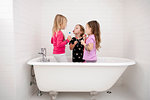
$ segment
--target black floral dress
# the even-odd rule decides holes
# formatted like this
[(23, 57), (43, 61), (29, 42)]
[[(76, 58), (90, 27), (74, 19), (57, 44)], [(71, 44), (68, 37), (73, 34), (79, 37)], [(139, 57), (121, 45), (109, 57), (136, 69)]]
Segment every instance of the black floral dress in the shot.
[(81, 43), (81, 40), (83, 40), (83, 38), (79, 39), (76, 39), (74, 36), (71, 41), (70, 40), (69, 44), (74, 44), (75, 41), (79, 41), (78, 42), (73, 49), (72, 56), (72, 61), (75, 62), (83, 62), (86, 60), (83, 60), (83, 53), (84, 47)]

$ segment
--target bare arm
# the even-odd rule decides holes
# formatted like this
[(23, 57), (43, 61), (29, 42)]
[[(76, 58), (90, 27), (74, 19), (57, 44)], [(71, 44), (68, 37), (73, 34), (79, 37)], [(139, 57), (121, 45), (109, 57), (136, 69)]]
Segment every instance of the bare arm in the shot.
[(70, 50), (74, 50), (73, 49), (77, 43), (77, 41), (75, 41), (74, 44), (70, 44)]
[(84, 46), (87, 51), (91, 51), (93, 48), (93, 43), (89, 43), (88, 45), (82, 40), (81, 39), (81, 44), (84, 45)]
[(57, 35), (57, 47), (63, 47), (64, 46), (71, 40), (71, 36), (68, 36), (66, 40), (64, 42), (64, 36), (62, 32), (58, 34)]
[(84, 47), (87, 48), (88, 51), (91, 51), (93, 48), (93, 43), (90, 43)]

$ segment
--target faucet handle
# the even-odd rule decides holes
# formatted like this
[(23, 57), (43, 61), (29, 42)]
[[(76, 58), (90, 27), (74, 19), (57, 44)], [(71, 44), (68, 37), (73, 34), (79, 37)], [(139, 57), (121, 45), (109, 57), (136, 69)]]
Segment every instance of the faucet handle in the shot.
[(44, 48), (41, 48), (41, 51), (37, 54), (44, 54)]
[(44, 48), (41, 48), (41, 52), (43, 53), (44, 52)]

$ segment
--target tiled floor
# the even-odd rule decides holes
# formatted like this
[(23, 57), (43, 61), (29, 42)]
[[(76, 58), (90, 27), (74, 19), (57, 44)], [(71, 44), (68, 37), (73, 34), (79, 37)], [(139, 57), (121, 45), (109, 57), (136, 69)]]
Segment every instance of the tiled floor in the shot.
[[(114, 87), (111, 89), (112, 93), (110, 94), (109, 94), (105, 92), (100, 93), (96, 96), (96, 100), (138, 100), (131, 92), (124, 87), (118, 86), (120, 87)], [(89, 93), (58, 93), (57, 99), (55, 100), (90, 100), (90, 96)], [(50, 100), (50, 97), (48, 93), (43, 93), (43, 95), (41, 96), (37, 96), (37, 94), (34, 94), (31, 98), (30, 100)]]

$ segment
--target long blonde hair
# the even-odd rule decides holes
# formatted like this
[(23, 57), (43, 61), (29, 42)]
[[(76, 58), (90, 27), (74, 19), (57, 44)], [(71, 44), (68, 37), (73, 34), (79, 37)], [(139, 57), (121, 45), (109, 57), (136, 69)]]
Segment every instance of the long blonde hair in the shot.
[(101, 48), (100, 44), (101, 42), (101, 37), (100, 26), (98, 22), (94, 20), (92, 21), (90, 21), (87, 23), (88, 25), (91, 29), (92, 34), (94, 34), (96, 42), (96, 48), (98, 51), (100, 47)]
[(52, 34), (53, 36), (56, 31), (57, 33), (57, 31), (62, 29), (62, 25), (64, 24), (64, 21), (67, 21), (67, 18), (64, 16), (60, 14), (57, 14), (55, 17), (53, 26), (52, 30)]

